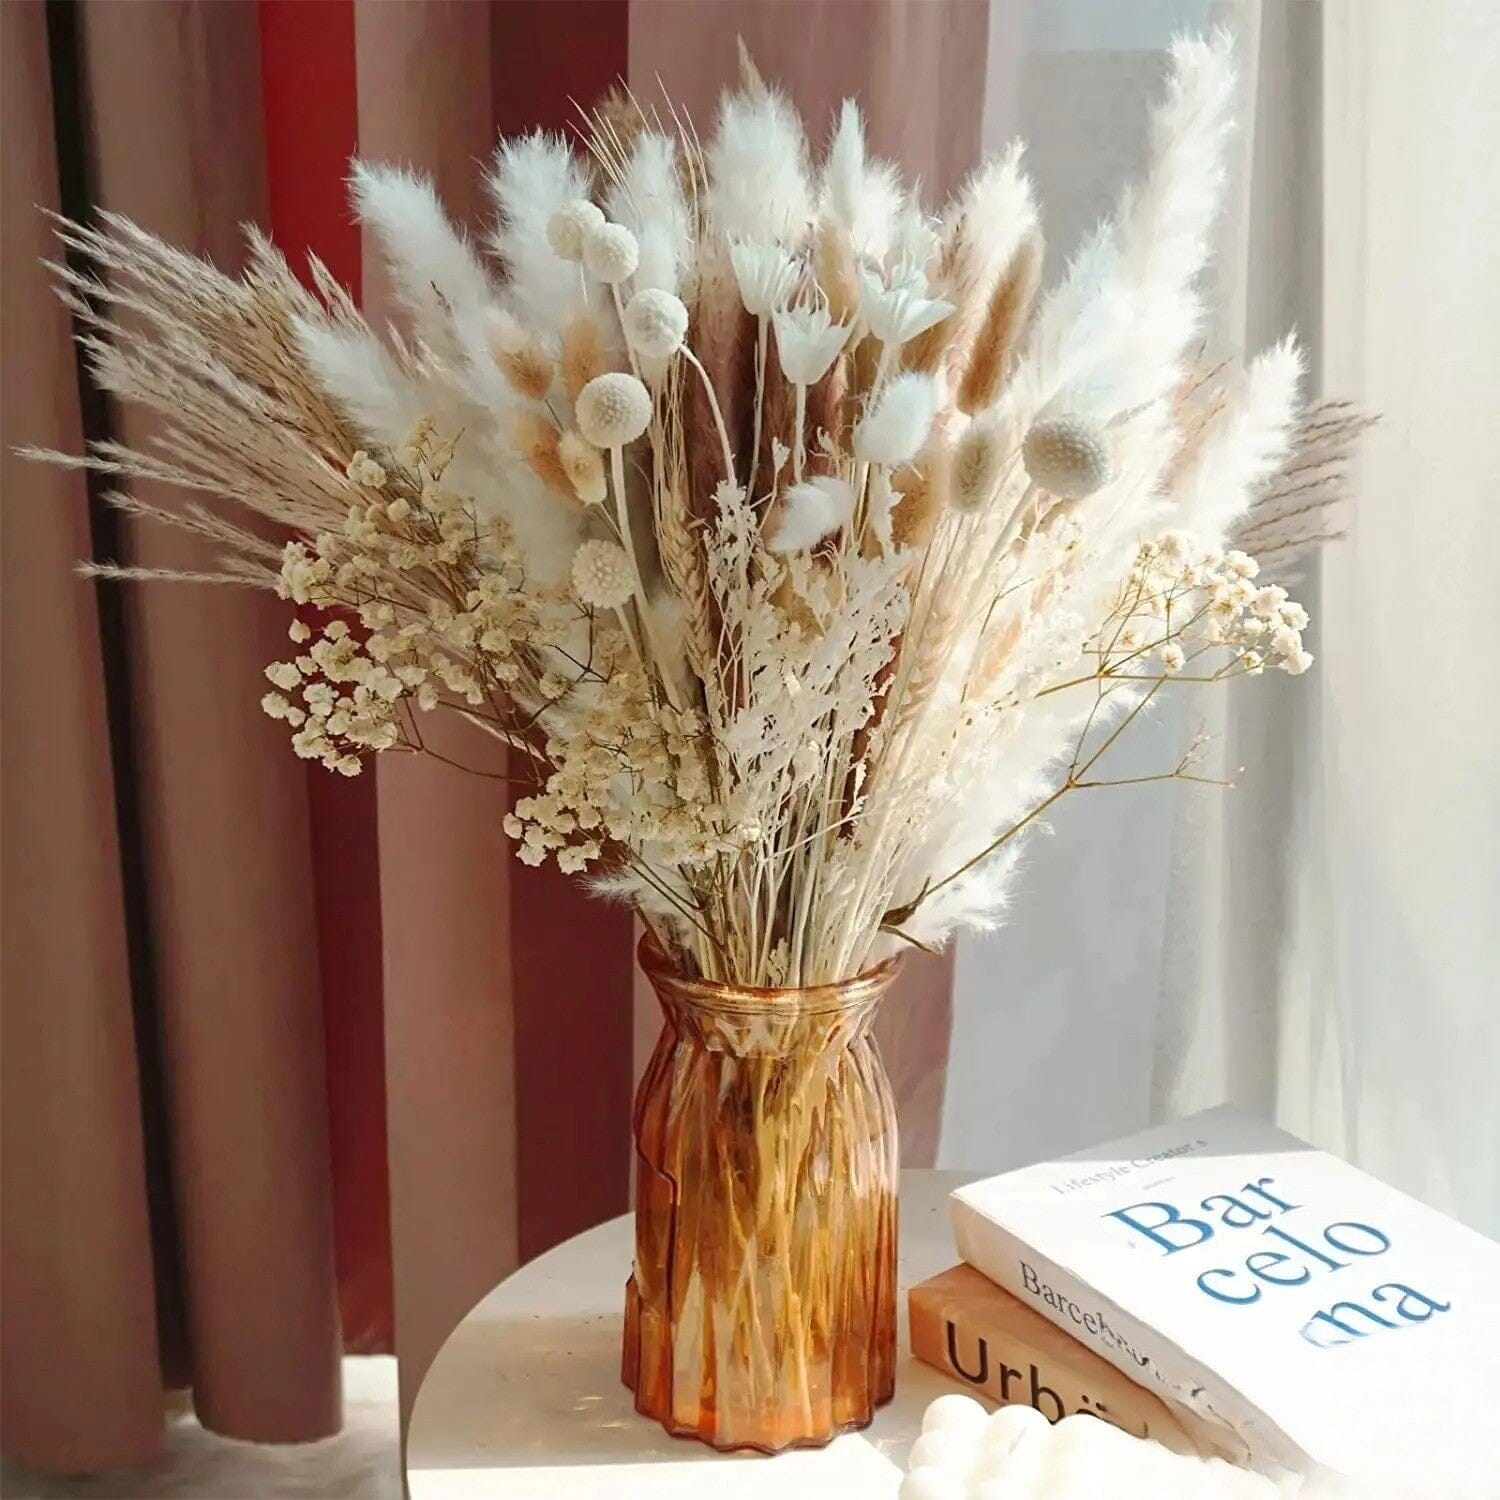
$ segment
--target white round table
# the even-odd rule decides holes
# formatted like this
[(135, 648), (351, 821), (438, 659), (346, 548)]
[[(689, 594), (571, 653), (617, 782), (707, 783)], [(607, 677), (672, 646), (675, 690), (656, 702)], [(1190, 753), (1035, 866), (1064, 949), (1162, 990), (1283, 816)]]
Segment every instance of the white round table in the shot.
[(481, 1301), (447, 1339), (419, 1388), (409, 1427), (406, 1462), (411, 1500), (570, 1500), (575, 1497), (633, 1500), (712, 1496), (714, 1500), (888, 1500), (896, 1495), (905, 1459), (928, 1402), (956, 1385), (909, 1354), (905, 1290), (955, 1262), (945, 1198), (973, 1174), (908, 1170), (902, 1178), (899, 1279), (901, 1288), (896, 1396), (864, 1431), (841, 1436), (823, 1450), (794, 1450), (772, 1458), (754, 1454), (719, 1454), (697, 1441), (674, 1438), (636, 1411), (619, 1375), (623, 1296), (633, 1250), (632, 1218), (624, 1215), (575, 1237), (516, 1272)]

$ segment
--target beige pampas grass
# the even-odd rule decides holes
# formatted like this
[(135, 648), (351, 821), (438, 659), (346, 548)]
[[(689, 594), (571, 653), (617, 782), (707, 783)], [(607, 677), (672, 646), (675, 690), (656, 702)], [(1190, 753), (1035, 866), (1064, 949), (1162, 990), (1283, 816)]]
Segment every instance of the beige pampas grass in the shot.
[(525, 399), (539, 403), (545, 401), (555, 374), (555, 366), (535, 341), (529, 340), (514, 348), (496, 347), (495, 352), (496, 362), (508, 384)]
[(993, 295), (1024, 238), (1033, 231), (1037, 219), (1028, 181), (1020, 167), (1023, 148), (1017, 143), (976, 170), (945, 217), (939, 270), (933, 282), (936, 295), (955, 305), (953, 314), (906, 345), (903, 361), (908, 369), (934, 372), (942, 362), (952, 371), (964, 370)]
[(955, 511), (966, 514), (979, 511), (987, 507), (996, 495), (1009, 449), (999, 422), (991, 417), (972, 422), (957, 441), (950, 469), (947, 493), (948, 502)]
[(999, 396), (1011, 355), (1015, 352), (1040, 284), (1043, 255), (1042, 237), (1035, 230), (1023, 239), (993, 291), (961, 381), (956, 400), (957, 409), (972, 414), (993, 405)]
[(603, 455), (577, 432), (570, 430), (563, 433), (558, 444), (557, 457), (578, 498), (586, 505), (602, 504), (607, 497), (607, 481)]
[(570, 401), (576, 402), (584, 386), (609, 369), (606, 351), (606, 340), (600, 319), (592, 311), (585, 311), (574, 317), (567, 326), (563, 336), (559, 360), (559, 369), (564, 389)]
[(938, 517), (941, 513), (942, 473), (944, 455), (930, 444), (915, 464), (904, 469), (893, 478), (892, 487), (899, 498), (892, 514), (892, 540), (897, 549), (923, 548), (930, 539)]
[(513, 414), (511, 421), (511, 436), (517, 450), (528, 466), (553, 492), (575, 500), (579, 497), (560, 455), (561, 436), (553, 423), (539, 412), (520, 410)]
[(853, 323), (859, 309), (860, 293), (856, 256), (849, 230), (844, 224), (830, 216), (825, 215), (818, 224), (814, 244), (814, 268), (818, 284), (826, 297), (831, 319), (837, 323)]

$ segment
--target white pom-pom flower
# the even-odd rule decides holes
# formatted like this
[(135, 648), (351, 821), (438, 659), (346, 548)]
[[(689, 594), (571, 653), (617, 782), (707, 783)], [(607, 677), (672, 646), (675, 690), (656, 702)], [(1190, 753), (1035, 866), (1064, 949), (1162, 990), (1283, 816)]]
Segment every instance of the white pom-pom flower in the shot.
[(1113, 475), (1113, 466), (1102, 433), (1091, 424), (1077, 417), (1062, 416), (1040, 420), (1031, 427), (1023, 441), (1022, 454), (1028, 476), (1041, 488), (1061, 498), (1074, 499), (1086, 497), (1109, 483)]
[(634, 234), (626, 226), (610, 223), (602, 223), (586, 236), (583, 242), (583, 260), (588, 273), (606, 284), (615, 284), (623, 281), (633, 274), (639, 262), (639, 244)]
[(575, 409), (577, 426), (583, 437), (597, 448), (605, 449), (623, 446), (642, 436), (650, 422), (652, 407), (649, 391), (638, 378), (622, 372), (610, 372), (591, 379), (579, 394)]
[(571, 571), (573, 590), (579, 601), (587, 607), (598, 609), (613, 609), (621, 607), (631, 598), (635, 590), (634, 570), (624, 549), (613, 541), (592, 540), (583, 543), (575, 554)]
[(581, 261), (588, 237), (605, 224), (605, 218), (601, 210), (589, 200), (580, 198), (567, 201), (552, 214), (547, 224), (547, 239), (554, 252), (562, 259), (573, 262)]
[(905, 372), (890, 382), (873, 412), (862, 420), (856, 430), (854, 444), (856, 455), (864, 461), (891, 466), (902, 464), (914, 457), (926, 439), (935, 414), (936, 395), (932, 377), (915, 372)]
[(672, 293), (658, 289), (648, 289), (636, 293), (625, 307), (622, 320), (625, 338), (638, 355), (654, 359), (664, 359), (675, 353), (683, 344), (688, 324), (688, 312), (683, 302)]
[(852, 515), (855, 497), (852, 486), (836, 476), (816, 476), (806, 481), (792, 485), (786, 492), (783, 510), (775, 533), (767, 543), (773, 553), (785, 554), (810, 548), (848, 524)]

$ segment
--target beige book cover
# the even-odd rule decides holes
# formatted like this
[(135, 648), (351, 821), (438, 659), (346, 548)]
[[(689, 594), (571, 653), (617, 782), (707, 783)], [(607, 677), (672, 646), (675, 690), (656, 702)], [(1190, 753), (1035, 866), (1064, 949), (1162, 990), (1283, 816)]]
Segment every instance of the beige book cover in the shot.
[(1076, 1413), (1091, 1413), (1138, 1437), (1151, 1438), (1176, 1451), (1191, 1455), (1237, 1457), (1224, 1446), (1222, 1431), (1138, 1385), (1111, 1364), (969, 1266), (960, 1264), (910, 1289), (909, 1298), (912, 1349), (916, 1357), (950, 1375), (996, 1403), (1032, 1405), (1052, 1422)]

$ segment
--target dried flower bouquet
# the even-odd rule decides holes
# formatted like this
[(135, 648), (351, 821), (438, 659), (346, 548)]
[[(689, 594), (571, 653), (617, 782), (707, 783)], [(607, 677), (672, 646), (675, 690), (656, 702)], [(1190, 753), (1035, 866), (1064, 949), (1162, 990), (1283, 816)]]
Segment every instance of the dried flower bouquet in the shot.
[(1044, 295), (1036, 212), (1017, 148), (986, 162), (936, 220), (865, 145), (858, 109), (846, 102), (816, 168), (799, 119), (746, 61), (707, 145), (673, 115), (671, 129), (623, 96), (586, 119), (587, 159), (545, 134), (501, 143), (489, 181), (497, 212), (485, 254), (453, 230), (426, 180), (389, 167), (355, 166), (354, 205), (389, 262), (403, 326), (377, 333), (316, 261), (308, 290), (255, 231), (238, 280), (107, 213), (96, 228), (62, 221), (61, 285), (101, 385), (157, 415), (148, 446), (101, 445), (74, 462), (211, 496), (168, 510), (121, 493), (122, 509), (200, 533), (222, 560), (197, 576), (101, 565), (108, 577), (190, 576), (270, 588), (300, 607), (262, 706), (289, 726), (296, 753), (352, 776), (373, 752), (422, 752), (424, 715), (456, 712), (507, 746), (509, 775), (528, 785), (504, 825), (524, 862), (555, 861), (640, 911), (668, 1024), (635, 1105), (641, 1210), (624, 1363), (640, 1409), (725, 1447), (823, 1441), (889, 1396), (894, 1360), (895, 1124), (869, 1021), (899, 951), (997, 920), (1021, 839), (1069, 791), (1146, 780), (1198, 780), (1197, 743), (1155, 776), (1115, 775), (1111, 749), (1168, 685), (1308, 668), (1304, 611), (1256, 563), (1326, 534), (1359, 415), (1335, 402), (1299, 413), (1300, 353), (1289, 339), (1237, 370), (1202, 365), (1200, 280), (1220, 186), (1233, 72), (1226, 38), (1177, 42), (1145, 176)]
[[(115, 216), (59, 230), (74, 258), (57, 272), (103, 386), (158, 413), (157, 437), (142, 451), (104, 443), (81, 463), (225, 497), (295, 534), (283, 549), (207, 503), (167, 511), (118, 495), (123, 508), (199, 532), (225, 550), (213, 579), (266, 586), (327, 614), (317, 630), (298, 619), (263, 706), (290, 725), (296, 753), (354, 775), (371, 752), (422, 749), (421, 716), (455, 710), (506, 743), (514, 776), (535, 783), (505, 823), (523, 861), (552, 859), (634, 906), (686, 974), (789, 987), (849, 978), (906, 942), (928, 946), (997, 918), (1021, 833), (1066, 791), (1109, 783), (1108, 750), (1166, 683), (1307, 668), (1303, 612), (1226, 541), (1246, 511), (1275, 552), (1313, 531), (1355, 418), (1336, 408), (1297, 430), (1300, 354), (1288, 339), (1235, 375), (1195, 365), (1202, 271), (1220, 183), (1232, 74), (1227, 41), (1181, 39), (1153, 122), (1151, 168), (1043, 297), (1036, 212), (1017, 148), (985, 163), (936, 221), (865, 146), (857, 107), (846, 102), (816, 170), (797, 116), (748, 64), (708, 146), (619, 99), (588, 120), (589, 161), (544, 134), (501, 143), (489, 181), (498, 212), (485, 257), (452, 229), (425, 180), (388, 167), (356, 165), (353, 201), (390, 263), (406, 327), (381, 336), (315, 262), (309, 292), (253, 230), (246, 273), (234, 280)], [(1161, 774), (1191, 780), (1193, 755)]]

